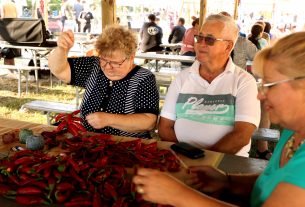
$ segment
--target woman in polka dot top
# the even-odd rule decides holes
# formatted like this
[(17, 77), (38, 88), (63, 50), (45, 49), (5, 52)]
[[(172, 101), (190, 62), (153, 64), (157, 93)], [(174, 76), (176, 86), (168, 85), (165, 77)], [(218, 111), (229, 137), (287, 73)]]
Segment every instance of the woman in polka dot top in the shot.
[(108, 26), (102, 33), (97, 40), (96, 45), (98, 56), (89, 57), (67, 58), (69, 50), (74, 45), (74, 34), (70, 30), (62, 33), (58, 39), (57, 43), (58, 47), (49, 55), (49, 66), (52, 73), (61, 80), (72, 85), (83, 87), (85, 88), (85, 92), (81, 107), (81, 117), (83, 120), (83, 125), (90, 131), (123, 136), (128, 136), (146, 138), (150, 138), (149, 131), (154, 128), (159, 110), (159, 95), (154, 75), (148, 70), (134, 64), (134, 60), (137, 44), (137, 40), (134, 34), (129, 30), (119, 26)]

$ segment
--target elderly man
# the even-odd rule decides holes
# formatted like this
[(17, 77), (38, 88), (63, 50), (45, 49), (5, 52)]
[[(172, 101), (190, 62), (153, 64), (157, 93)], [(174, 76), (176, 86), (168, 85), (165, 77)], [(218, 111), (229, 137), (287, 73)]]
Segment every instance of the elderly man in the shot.
[(159, 126), (159, 134), (162, 140), (177, 142), (187, 142), (201, 148), (222, 152), (244, 156), (248, 156), (248, 152), (250, 148), (250, 141), (252, 133), (258, 125), (260, 120), (260, 102), (256, 99), (257, 93), (257, 89), (255, 80), (251, 75), (234, 64), (231, 60), (230, 55), (238, 36), (238, 28), (233, 19), (222, 15), (211, 15), (206, 19), (201, 28), (199, 35), (195, 36), (195, 41), (196, 61), (191, 67), (181, 72), (172, 83), (169, 89), (161, 115)]

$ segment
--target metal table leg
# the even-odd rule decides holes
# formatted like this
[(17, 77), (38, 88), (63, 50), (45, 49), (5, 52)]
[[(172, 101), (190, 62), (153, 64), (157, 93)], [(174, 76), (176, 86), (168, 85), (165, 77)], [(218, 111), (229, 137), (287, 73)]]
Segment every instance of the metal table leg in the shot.
[(26, 71), (26, 76), (25, 74), (26, 80), (26, 94), (28, 94), (28, 81), (29, 71)]
[(18, 69), (18, 97), (22, 96), (21, 95), (21, 71), (22, 70)]

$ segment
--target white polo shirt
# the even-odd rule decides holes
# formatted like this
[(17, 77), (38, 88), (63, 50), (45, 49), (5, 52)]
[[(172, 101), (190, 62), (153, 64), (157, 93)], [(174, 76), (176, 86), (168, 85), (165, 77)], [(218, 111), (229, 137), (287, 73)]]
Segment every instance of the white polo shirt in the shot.
[[(258, 126), (260, 121), (260, 103), (257, 97), (257, 89), (256, 82), (252, 75), (235, 65), (230, 58), (224, 71), (219, 75), (210, 83), (209, 83), (199, 75), (199, 69), (200, 63), (197, 61), (189, 68), (179, 73), (171, 84), (168, 91), (163, 108), (161, 112), (161, 116), (175, 121), (174, 129), (177, 138), (179, 142), (186, 142), (201, 148), (206, 148), (211, 146), (218, 142), (223, 136), (232, 131), (236, 121), (248, 122)], [(236, 155), (247, 156), (252, 142), (241, 149)]]

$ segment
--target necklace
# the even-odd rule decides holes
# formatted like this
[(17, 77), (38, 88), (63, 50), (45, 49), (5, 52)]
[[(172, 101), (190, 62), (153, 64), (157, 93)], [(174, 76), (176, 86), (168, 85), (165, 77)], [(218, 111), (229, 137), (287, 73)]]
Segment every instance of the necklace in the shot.
[(293, 136), (291, 136), (289, 140), (286, 143), (284, 147), (286, 149), (286, 153), (285, 156), (288, 160), (292, 158), (293, 157), (295, 153), (299, 148), (305, 141), (305, 139), (300, 142), (296, 148), (294, 148), (295, 141), (295, 137)]

